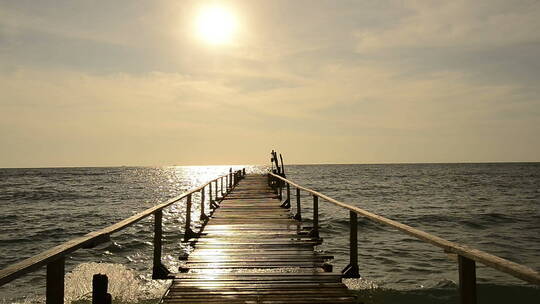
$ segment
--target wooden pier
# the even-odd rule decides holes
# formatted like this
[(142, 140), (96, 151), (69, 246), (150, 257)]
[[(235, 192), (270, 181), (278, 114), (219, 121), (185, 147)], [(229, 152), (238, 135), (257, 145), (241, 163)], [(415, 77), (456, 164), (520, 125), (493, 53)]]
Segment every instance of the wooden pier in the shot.
[(341, 281), (341, 273), (324, 272), (332, 268), (324, 262), (333, 257), (317, 253), (313, 247), (321, 242), (319, 238), (304, 227), (300, 221), (293, 219), (288, 209), (279, 206), (283, 203), (268, 184), (268, 177), (264, 175), (247, 175), (223, 199), (205, 226), (200, 237), (191, 239), (194, 249), (186, 258), (181, 274), (173, 274), (174, 280), (163, 300), (164, 303), (356, 303), (355, 297)]
[[(540, 274), (533, 269), (467, 246), (453, 242), (334, 199), (321, 193), (298, 184), (286, 178), (282, 158), (272, 151), (272, 170), (264, 175), (246, 175), (245, 170), (238, 170), (215, 178), (178, 196), (105, 228), (71, 240), (0, 270), (0, 286), (45, 266), (46, 270), (46, 304), (63, 304), (64, 298), (65, 259), (74, 251), (92, 247), (111, 240), (112, 235), (148, 217), (153, 216), (153, 257), (152, 278), (157, 279), (172, 279), (172, 283), (160, 302), (167, 303), (357, 303), (356, 298), (342, 282), (342, 278), (359, 278), (358, 241), (358, 216), (416, 238), (437, 247), (455, 258), (459, 275), (459, 304), (475, 304), (477, 300), (476, 287), (476, 263), (480, 263), (540, 287)], [(349, 211), (349, 264), (339, 273), (332, 272), (332, 266), (326, 263), (332, 256), (319, 253), (313, 248), (323, 241), (319, 236), (319, 200)], [(187, 255), (179, 256), (183, 264), (179, 269), (170, 270), (162, 264), (163, 210), (182, 201), (185, 206), (185, 228), (178, 233), (183, 234), (185, 242), (191, 243), (193, 250)], [(110, 303), (111, 296), (107, 294), (107, 277), (94, 274), (93, 303)], [(311, 227), (304, 226), (302, 211), (301, 192), (308, 193), (312, 204)], [(192, 220), (192, 195), (200, 196), (200, 225), (196, 227)], [(291, 189), (295, 190), (295, 203), (292, 203)]]

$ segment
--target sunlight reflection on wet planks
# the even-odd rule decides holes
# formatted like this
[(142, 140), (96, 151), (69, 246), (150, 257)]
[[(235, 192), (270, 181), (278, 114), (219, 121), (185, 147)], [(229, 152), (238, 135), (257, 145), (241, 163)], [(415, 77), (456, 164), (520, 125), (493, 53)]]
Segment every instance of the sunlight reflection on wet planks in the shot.
[(320, 243), (319, 239), (307, 235), (307, 228), (302, 223), (291, 218), (290, 210), (281, 208), (277, 196), (268, 185), (266, 175), (248, 175), (225, 197), (205, 227), (200, 237), (190, 240), (194, 245), (194, 250), (185, 260), (181, 268), (185, 273), (176, 274), (172, 284), (162, 302), (167, 303), (356, 303), (356, 299), (341, 281), (341, 274), (326, 272), (322, 269), (329, 269), (326, 263), (333, 256), (317, 253), (313, 247)]

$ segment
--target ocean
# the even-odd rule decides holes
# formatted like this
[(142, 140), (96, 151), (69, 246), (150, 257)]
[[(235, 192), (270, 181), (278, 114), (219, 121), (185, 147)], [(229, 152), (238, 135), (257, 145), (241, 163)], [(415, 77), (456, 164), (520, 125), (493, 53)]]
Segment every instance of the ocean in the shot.
[[(528, 266), (540, 272), (540, 163), (483, 163), (477, 164), (292, 165), (285, 168), (289, 179), (339, 200), (420, 229), (451, 241), (459, 242)], [(21, 169), (0, 169), (0, 269), (73, 238), (110, 225), (195, 187), (228, 171), (229, 166), (174, 166), (169, 167), (55, 168)], [(362, 278), (347, 280), (349, 287), (356, 290), (363, 303), (457, 303), (457, 263), (440, 249), (392, 229), (359, 217), (359, 265)], [(110, 290), (117, 301), (128, 303), (156, 303), (167, 286), (167, 281), (151, 281), (153, 221), (150, 217), (112, 236), (111, 242), (91, 249), (81, 249), (66, 259), (66, 301), (73, 302), (88, 299), (93, 273), (107, 273), (110, 281)], [(540, 289), (507, 275), (477, 264), (479, 303), (540, 303)], [(322, 200), (319, 204), (322, 244), (316, 249), (335, 256), (332, 263), (335, 270), (341, 270), (348, 262), (348, 212)], [(170, 270), (179, 266), (178, 256), (190, 250), (181, 240), (184, 220), (184, 205), (183, 201), (165, 210), (163, 219), (164, 233), (163, 260)], [(42, 303), (45, 292), (45, 268), (0, 286), (0, 303)], [(312, 199), (304, 193), (302, 197), (304, 221), (310, 223)], [(263, 173), (267, 168), (263, 166), (246, 166), (248, 172)], [(194, 196), (193, 213), (198, 215), (198, 196)]]

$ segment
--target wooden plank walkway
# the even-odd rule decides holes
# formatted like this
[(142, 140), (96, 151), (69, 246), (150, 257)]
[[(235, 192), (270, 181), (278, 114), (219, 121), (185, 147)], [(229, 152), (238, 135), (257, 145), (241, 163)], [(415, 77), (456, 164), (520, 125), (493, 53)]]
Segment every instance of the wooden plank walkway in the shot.
[(212, 215), (199, 238), (194, 240), (194, 249), (186, 259), (183, 270), (188, 272), (174, 275), (174, 280), (162, 301), (166, 303), (356, 303), (356, 298), (341, 281), (341, 273), (323, 272), (324, 262), (333, 257), (315, 252), (313, 247), (318, 244), (319, 240), (310, 236), (302, 223), (291, 218), (289, 210), (280, 207), (280, 201), (269, 186), (265, 175), (247, 175), (222, 201), (219, 207)]

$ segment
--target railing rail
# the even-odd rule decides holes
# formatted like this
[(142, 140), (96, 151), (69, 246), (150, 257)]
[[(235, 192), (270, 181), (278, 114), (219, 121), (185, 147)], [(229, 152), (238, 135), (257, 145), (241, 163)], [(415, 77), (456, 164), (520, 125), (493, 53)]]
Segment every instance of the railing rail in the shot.
[[(344, 277), (359, 277), (358, 271), (357, 250), (357, 242), (356, 231), (357, 219), (356, 215), (362, 216), (372, 221), (392, 227), (412, 236), (443, 249), (445, 253), (457, 254), (458, 258), (459, 270), (461, 303), (476, 303), (476, 285), (475, 262), (481, 263), (487, 266), (508, 274), (527, 282), (538, 285), (540, 285), (540, 274), (533, 269), (468, 246), (453, 242), (401, 223), (370, 212), (360, 208), (344, 203), (311, 189), (302, 186), (277, 174), (269, 172), (269, 178), (279, 182), (269, 182), (276, 186), (279, 194), (281, 192), (281, 188), (285, 183), (288, 189), (291, 186), (296, 187), (297, 198), (297, 206), (300, 206), (300, 189), (313, 195), (314, 211), (313, 216), (314, 220), (312, 234), (318, 236), (319, 227), (318, 220), (318, 198), (319, 198), (350, 211), (351, 230), (350, 245), (351, 251), (350, 264), (344, 269), (343, 273)], [(301, 218), (301, 209), (297, 208), (296, 218)], [(290, 191), (287, 192), (288, 197), (282, 199), (285, 201), (290, 200)]]
[[(229, 173), (218, 177), (202, 185), (181, 194), (165, 202), (145, 210), (115, 224), (68, 241), (10, 266), (0, 270), (0, 286), (4, 285), (11, 281), (46, 265), (47, 269), (46, 303), (63, 303), (64, 293), (64, 276), (65, 256), (81, 248), (91, 248), (110, 239), (110, 235), (126, 228), (153, 214), (154, 218), (154, 253), (153, 278), (160, 279), (167, 278), (168, 272), (161, 262), (162, 230), (162, 210), (187, 197), (186, 220), (186, 227), (185, 236), (192, 236), (190, 216), (191, 212), (191, 195), (201, 191), (201, 211), (204, 212), (205, 195), (206, 187), (209, 187), (208, 196), (211, 210), (216, 208), (215, 200), (218, 199), (218, 185), (222, 185), (220, 191), (222, 197), (226, 195), (239, 180), (245, 176), (245, 169), (233, 172), (231, 168)], [(212, 182), (215, 186), (215, 196), (212, 192)], [(226, 188), (223, 186), (226, 179)]]

